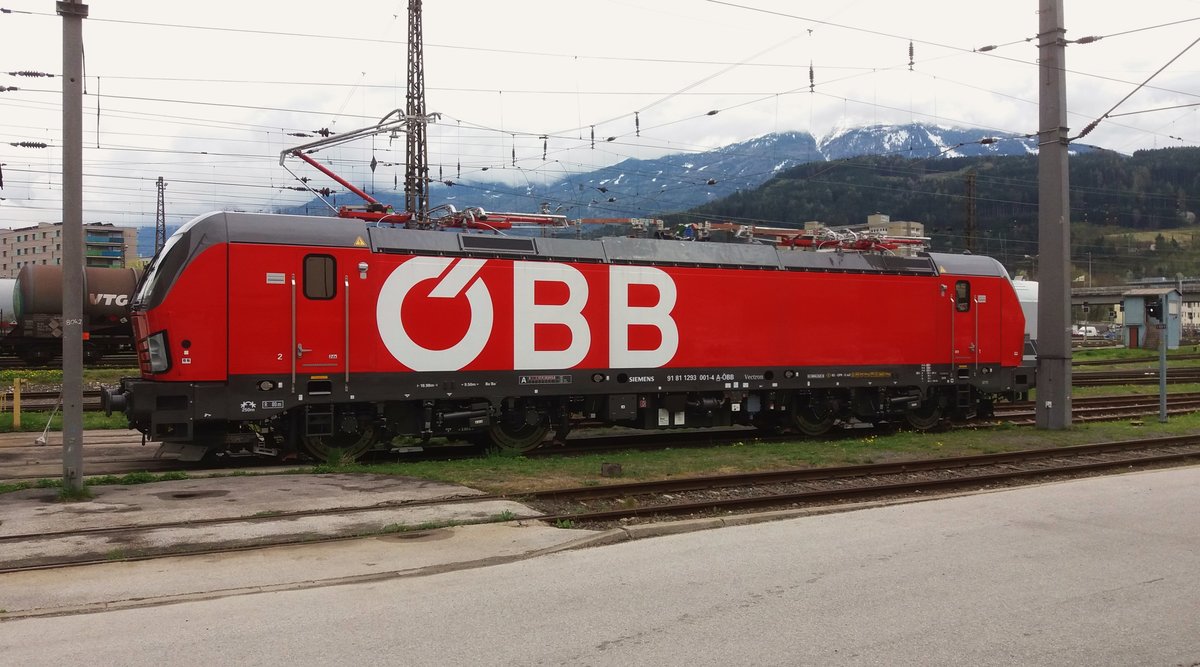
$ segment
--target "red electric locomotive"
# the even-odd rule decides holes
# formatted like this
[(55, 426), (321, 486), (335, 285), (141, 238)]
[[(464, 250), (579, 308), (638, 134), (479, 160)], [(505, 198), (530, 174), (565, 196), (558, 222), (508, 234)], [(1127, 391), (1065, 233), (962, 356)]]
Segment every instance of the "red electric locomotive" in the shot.
[(903, 418), (916, 429), (989, 410), (993, 400), (1022, 396), (1033, 383), (1033, 369), (1022, 366), (1024, 318), (1012, 285), (1001, 264), (984, 256), (933, 254), (912, 257), (862, 253), (822, 253), (769, 246), (626, 238), (579, 240), (474, 234), (374, 226), (358, 220), (221, 212), (199, 217), (177, 231), (147, 270), (131, 307), (142, 374), (105, 393), (106, 409), (124, 411), (134, 428), (191, 458), (209, 452), (280, 454), (300, 449), (316, 456), (355, 455), (400, 436), (481, 439), (506, 450), (528, 450), (584, 420), (649, 429), (744, 424), (822, 434), (841, 421), (878, 422)]

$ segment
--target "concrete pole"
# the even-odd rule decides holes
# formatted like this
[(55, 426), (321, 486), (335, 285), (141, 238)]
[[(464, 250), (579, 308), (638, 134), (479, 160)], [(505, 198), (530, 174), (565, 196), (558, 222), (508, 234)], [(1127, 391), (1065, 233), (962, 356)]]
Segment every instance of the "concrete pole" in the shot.
[(1068, 429), (1071, 423), (1070, 279), (1069, 272), (1070, 226), (1068, 201), (1068, 137), (1066, 124), (1065, 55), (1063, 0), (1040, 0), (1039, 25), (1039, 133), (1039, 273), (1038, 350), (1036, 420), (1039, 429)]
[(83, 299), (85, 284), (82, 214), (82, 120), (83, 66), (82, 20), (88, 16), (87, 6), (75, 0), (57, 2), (57, 13), (63, 17), (63, 253), (63, 350), (63, 486), (65, 490), (79, 492), (83, 489), (82, 420)]

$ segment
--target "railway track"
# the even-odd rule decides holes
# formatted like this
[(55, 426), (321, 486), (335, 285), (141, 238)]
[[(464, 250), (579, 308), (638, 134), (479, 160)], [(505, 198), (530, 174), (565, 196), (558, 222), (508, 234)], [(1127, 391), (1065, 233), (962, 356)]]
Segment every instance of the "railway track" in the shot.
[[(1151, 466), (1171, 465), (1200, 459), (1200, 435), (1172, 437), (928, 460), (823, 468), (807, 468), (542, 490), (519, 494), (474, 496), (413, 501), (403, 503), (276, 512), (262, 515), (106, 526), (44, 532), (0, 535), (0, 545), (20, 543), (23, 547), (68, 539), (99, 536), (119, 540), (147, 532), (175, 528), (205, 528), (273, 522), (287, 522), (310, 517), (343, 517), (378, 512), (389, 507), (445, 507), (488, 500), (515, 500), (534, 508), (539, 514), (521, 519), (551, 522), (561, 526), (603, 528), (622, 523), (683, 517), (712, 517), (759, 509), (825, 506), (853, 501), (922, 499), (950, 491), (987, 488)], [(143, 560), (166, 556), (219, 554), (301, 542), (308, 544), (356, 539), (362, 535), (319, 538), (306, 534), (281, 536), (232, 547), (204, 547), (183, 551), (177, 546), (139, 552), (120, 560)], [(53, 563), (21, 564), (0, 568), (1, 573), (110, 562), (112, 557), (85, 557)], [(512, 520), (508, 515), (477, 521), (481, 523)]]
[(563, 489), (533, 493), (520, 498), (545, 512), (539, 519), (556, 522), (570, 521), (577, 525), (626, 519), (688, 516), (752, 509), (793, 507), (801, 504), (838, 503), (854, 500), (906, 497), (925, 493), (988, 487), (1066, 476), (1077, 476), (1118, 469), (1178, 463), (1200, 459), (1200, 435), (1181, 436), (950, 458), (816, 469), (808, 468)]
[[(1076, 367), (1097, 366), (1125, 365), (1140, 364), (1158, 364), (1158, 355), (1153, 356), (1133, 357), (1121, 359), (1110, 359), (1072, 360), (1072, 366)], [(1168, 357), (1168, 362), (1200, 359), (1200, 354), (1175, 354)]]
[[(750, 428), (732, 428), (653, 433), (612, 430), (569, 439), (564, 443), (545, 447), (525, 455), (531, 458), (589, 454), (633, 450), (649, 451), (676, 448), (715, 447), (750, 440), (759, 442), (790, 441), (798, 437), (793, 434), (769, 434)], [(214, 466), (214, 462), (188, 463), (158, 456), (156, 444), (141, 445), (140, 434), (130, 431), (118, 431), (111, 435), (101, 432), (90, 432), (85, 445), (85, 469), (88, 475), (120, 475), (136, 472), (201, 474)], [(0, 480), (8, 483), (59, 477), (61, 473), (61, 447), (56, 444), (38, 445), (34, 443), (35, 433), (7, 434), (0, 442)], [(1080, 422), (1117, 420), (1158, 414), (1158, 396), (1113, 396), (1073, 399), (1073, 419)], [(392, 462), (399, 456), (409, 459), (436, 457), (471, 457), (480, 455), (477, 447), (465, 444), (422, 451), (417, 448), (405, 448), (391, 452), (377, 452), (373, 458)], [(994, 421), (989, 423), (969, 422), (965, 426), (978, 429), (999, 423), (1032, 425), (1035, 417), (1033, 402), (998, 405)], [(1169, 395), (1168, 414), (1183, 414), (1200, 410), (1200, 391)], [(241, 470), (262, 472), (279, 467), (278, 462), (265, 459), (238, 458), (228, 460), (222, 471)], [(832, 439), (863, 433), (861, 429), (850, 428), (831, 434)]]
[[(51, 410), (60, 404), (61, 391), (21, 391), (21, 404), (22, 410), (37, 411)], [(101, 389), (94, 390), (84, 390), (82, 406), (85, 411), (101, 411)], [(4, 406), (13, 406), (14, 395), (11, 390), (0, 394), (0, 399)]]
[[(1123, 385), (1147, 385), (1159, 383), (1159, 377), (1158, 368), (1123, 371), (1090, 371), (1076, 372), (1072, 374), (1072, 386), (1078, 387), (1118, 386)], [(1171, 384), (1200, 382), (1200, 368), (1169, 368), (1167, 372), (1167, 382)]]
[[(56, 357), (44, 364), (32, 365), (19, 357), (7, 356), (0, 356), (0, 370), (28, 369), (33, 370), (62, 370), (62, 358)], [(138, 365), (136, 353), (107, 355), (99, 361), (84, 363), (85, 368), (123, 368), (136, 369)]]
[[(1156, 413), (1160, 406), (1158, 395), (1131, 395), (1077, 398), (1072, 398), (1072, 410), (1073, 420), (1081, 422), (1098, 421), (1105, 421)], [(1032, 422), (1035, 415), (1035, 406), (1032, 401), (997, 405), (994, 417), (1017, 423)], [(1200, 392), (1183, 392), (1167, 395), (1167, 408), (1169, 414), (1180, 414), (1192, 412), (1200, 409)]]

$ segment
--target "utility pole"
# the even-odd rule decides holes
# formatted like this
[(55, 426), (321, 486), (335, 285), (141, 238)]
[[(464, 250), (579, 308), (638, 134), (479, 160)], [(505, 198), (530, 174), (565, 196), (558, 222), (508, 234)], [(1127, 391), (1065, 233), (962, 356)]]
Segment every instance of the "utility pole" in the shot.
[(156, 233), (154, 250), (156, 255), (165, 244), (166, 240), (165, 206), (164, 193), (166, 185), (161, 175), (157, 180)]
[(1039, 237), (1038, 256), (1042, 259), (1039, 273), (1038, 347), (1036, 421), (1038, 428), (1064, 430), (1071, 426), (1070, 278), (1069, 273), (1070, 226), (1068, 200), (1068, 129), (1066, 125), (1065, 52), (1063, 0), (1039, 0), (1039, 159)]
[(83, 55), (82, 22), (88, 15), (88, 7), (77, 0), (59, 0), (56, 11), (63, 19), (63, 150), (63, 258), (63, 323), (62, 350), (63, 370), (62, 393), (63, 415), (63, 489), (78, 494), (83, 491), (82, 419), (83, 296), (86, 288), (85, 281), (82, 214), (82, 133)]
[(406, 112), (407, 121), (406, 144), (405, 211), (412, 214), (416, 222), (423, 225), (428, 219), (428, 178), (423, 60), (422, 0), (408, 0), (408, 58)]

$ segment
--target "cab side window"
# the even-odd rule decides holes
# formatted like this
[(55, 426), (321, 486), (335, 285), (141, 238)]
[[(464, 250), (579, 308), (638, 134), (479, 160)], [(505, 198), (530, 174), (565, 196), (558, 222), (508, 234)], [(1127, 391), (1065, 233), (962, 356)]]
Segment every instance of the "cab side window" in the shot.
[(957, 312), (969, 312), (971, 304), (970, 282), (963, 280), (955, 282), (955, 304)]
[(304, 258), (303, 269), (303, 284), (304, 294), (307, 298), (320, 300), (331, 299), (336, 296), (336, 262), (333, 256), (325, 255), (309, 255)]

